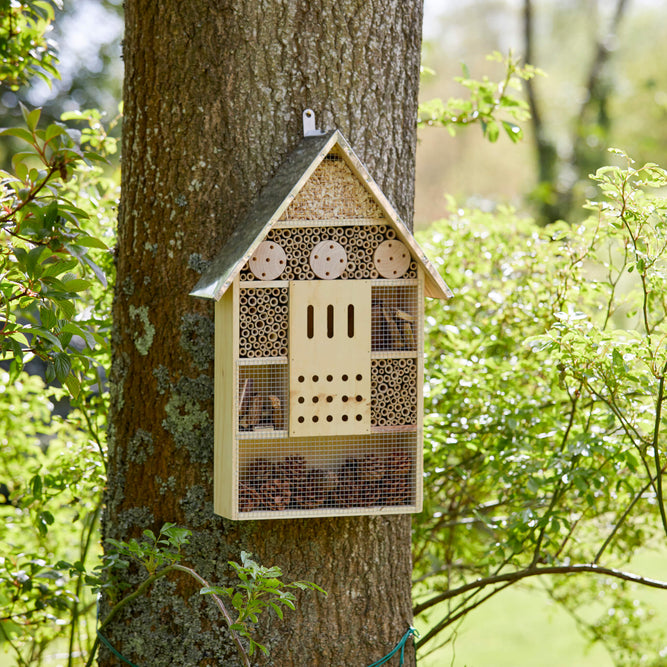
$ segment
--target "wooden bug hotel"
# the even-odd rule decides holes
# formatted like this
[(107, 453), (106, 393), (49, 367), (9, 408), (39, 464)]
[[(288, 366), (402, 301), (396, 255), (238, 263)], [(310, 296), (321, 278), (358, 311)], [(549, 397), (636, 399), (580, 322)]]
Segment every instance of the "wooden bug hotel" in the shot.
[(422, 500), (423, 297), (445, 298), (452, 294), (339, 131), (306, 135), (256, 201), (249, 214), (199, 281), (192, 295), (215, 299), (215, 423), (214, 508), (219, 515), (238, 520), (420, 512)]

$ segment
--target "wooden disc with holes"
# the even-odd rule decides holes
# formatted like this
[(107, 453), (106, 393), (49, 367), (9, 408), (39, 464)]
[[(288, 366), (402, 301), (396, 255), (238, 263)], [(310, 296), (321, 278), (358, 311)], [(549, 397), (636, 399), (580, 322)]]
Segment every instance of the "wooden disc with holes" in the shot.
[(324, 240), (317, 244), (312, 251), (310, 257), (310, 265), (316, 276), (322, 279), (336, 279), (342, 274), (347, 265), (347, 255), (345, 250), (342, 245), (333, 240)]
[(403, 276), (409, 268), (411, 260), (410, 252), (406, 246), (399, 241), (393, 239), (384, 241), (379, 245), (374, 254), (374, 264), (379, 274), (385, 278), (399, 278)]
[(263, 241), (252, 254), (249, 261), (250, 268), (254, 276), (260, 280), (273, 280), (279, 277), (286, 267), (286, 254), (283, 248), (275, 242), (271, 241)]

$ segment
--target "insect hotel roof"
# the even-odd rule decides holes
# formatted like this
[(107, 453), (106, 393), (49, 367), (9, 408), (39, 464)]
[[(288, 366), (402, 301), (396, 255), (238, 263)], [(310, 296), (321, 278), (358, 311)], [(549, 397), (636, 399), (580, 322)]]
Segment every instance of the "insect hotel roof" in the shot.
[(451, 297), (451, 292), (442, 278), (423, 252), (397, 213), (339, 131), (335, 130), (322, 135), (304, 137), (263, 190), (243, 221), (236, 228), (226, 243), (223, 249), (211, 263), (191, 293), (194, 296), (219, 300), (226, 291), (272, 227), (281, 217), (308, 181), (320, 163), (334, 150), (342, 158), (370, 194), (384, 214), (387, 223), (395, 230), (397, 239), (408, 246), (425, 271), (425, 296), (441, 299)]

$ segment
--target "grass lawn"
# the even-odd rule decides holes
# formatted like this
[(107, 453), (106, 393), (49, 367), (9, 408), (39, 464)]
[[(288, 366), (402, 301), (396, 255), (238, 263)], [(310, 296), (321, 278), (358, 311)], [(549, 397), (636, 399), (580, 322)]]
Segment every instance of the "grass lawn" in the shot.
[[(598, 644), (591, 646), (579, 634), (572, 618), (550, 600), (539, 586), (528, 584), (511, 588), (499, 594), (473, 611), (459, 628), (455, 642), (418, 661), (420, 667), (613, 667), (613, 662), (604, 647)], [(626, 570), (665, 581), (667, 578), (667, 552), (639, 554)], [(650, 623), (663, 628), (667, 627), (667, 591), (636, 587), (635, 596), (650, 604), (658, 613)], [(417, 628), (421, 631), (425, 627), (417, 622)]]
[(534, 667), (613, 667), (613, 663), (604, 648), (598, 645), (590, 647), (578, 633), (574, 622), (569, 615), (551, 602), (543, 591), (537, 586), (522, 586), (508, 589), (482, 605), (470, 614), (459, 628), (456, 640), (452, 645), (445, 646), (419, 662), (419, 667)]

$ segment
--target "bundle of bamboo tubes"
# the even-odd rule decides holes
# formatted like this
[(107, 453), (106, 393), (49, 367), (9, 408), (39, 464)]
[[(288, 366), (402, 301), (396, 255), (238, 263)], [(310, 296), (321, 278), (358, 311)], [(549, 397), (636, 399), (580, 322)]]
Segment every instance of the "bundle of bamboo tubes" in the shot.
[(282, 357), (287, 355), (288, 323), (288, 288), (273, 288), (247, 289), (240, 289), (239, 302), (239, 316), (240, 320), (239, 343), (239, 351), (240, 357), (250, 358), (257, 357)]
[(373, 359), (371, 363), (371, 425), (376, 426), (389, 426), (412, 425), (417, 423), (417, 367), (415, 359)]
[[(395, 238), (395, 231), (379, 220), (377, 224), (368, 225), (307, 227), (299, 228), (272, 228), (267, 235), (266, 240), (275, 242), (283, 248), (287, 256), (286, 267), (277, 279), (284, 280), (312, 280), (316, 277), (310, 265), (311, 254), (316, 245), (324, 240), (337, 241), (344, 249), (347, 256), (346, 270), (341, 274), (341, 279), (378, 279), (379, 275), (374, 263), (374, 252), (382, 242)], [(241, 281), (250, 281), (257, 280), (247, 263), (241, 272)], [(413, 260), (403, 278), (409, 279), (417, 276), (417, 263)]]

